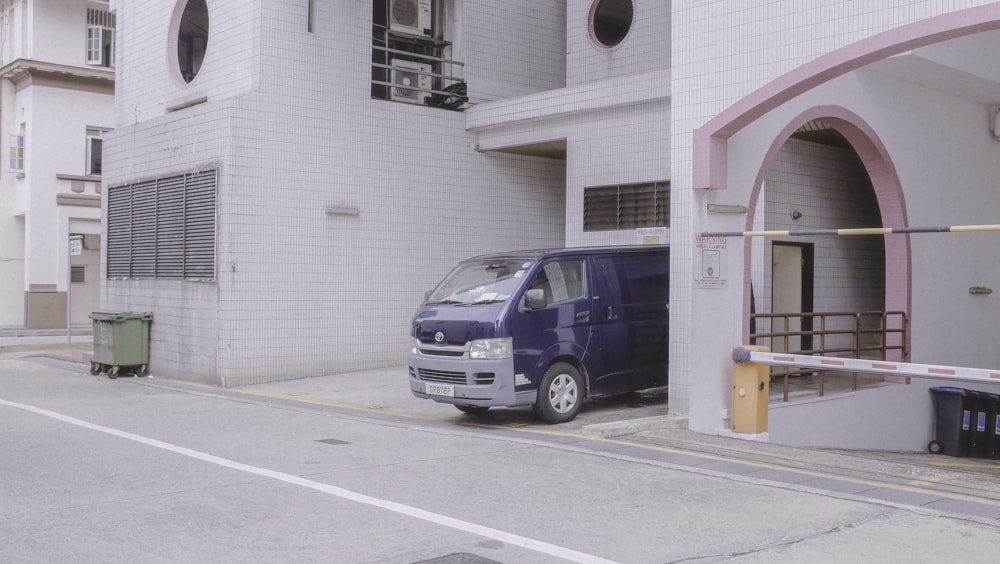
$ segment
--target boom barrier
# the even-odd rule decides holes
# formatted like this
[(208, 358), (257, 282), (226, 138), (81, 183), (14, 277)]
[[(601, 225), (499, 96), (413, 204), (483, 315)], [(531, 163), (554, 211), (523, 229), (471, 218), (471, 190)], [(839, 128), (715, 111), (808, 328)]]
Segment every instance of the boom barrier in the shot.
[(890, 361), (789, 354), (777, 352), (765, 352), (738, 346), (732, 353), (732, 360), (738, 364), (753, 362), (775, 366), (791, 366), (824, 370), (872, 373), (984, 383), (1000, 383), (1000, 370), (896, 362)]

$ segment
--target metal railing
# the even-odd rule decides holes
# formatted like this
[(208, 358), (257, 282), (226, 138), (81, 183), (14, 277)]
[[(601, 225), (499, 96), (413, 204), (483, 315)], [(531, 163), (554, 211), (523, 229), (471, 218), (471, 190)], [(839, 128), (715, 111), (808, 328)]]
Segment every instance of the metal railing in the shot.
[[(461, 76), (465, 63), (442, 56), (451, 43), (430, 38), (421, 38), (395, 34), (386, 28), (376, 27), (373, 32), (372, 87), (373, 96), (381, 99), (401, 101), (460, 111), (469, 103), (465, 79)], [(396, 79), (396, 72), (401, 76), (416, 75), (418, 79), (404, 84)]]
[[(771, 351), (805, 355), (836, 356), (877, 360), (909, 360), (909, 352), (906, 347), (908, 322), (905, 311), (865, 311), (861, 312), (825, 312), (757, 313), (751, 315), (750, 343), (770, 346)], [(808, 368), (798, 369), (771, 366), (771, 380), (782, 378), (782, 397), (784, 402), (788, 402), (790, 378), (800, 376), (815, 376), (818, 396), (823, 396), (826, 390), (826, 372)], [(858, 390), (858, 372), (852, 372), (849, 378), (849, 389)], [(765, 332), (756, 330), (759, 325), (767, 325)]]

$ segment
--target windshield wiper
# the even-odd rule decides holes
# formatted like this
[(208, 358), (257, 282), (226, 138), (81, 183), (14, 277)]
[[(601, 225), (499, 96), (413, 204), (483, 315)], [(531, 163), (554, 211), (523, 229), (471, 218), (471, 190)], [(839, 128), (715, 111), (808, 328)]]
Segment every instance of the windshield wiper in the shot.
[(493, 299), (479, 300), (472, 303), (471, 305), (479, 305), (490, 304), (501, 303), (507, 301), (507, 298), (495, 298)]
[(467, 303), (459, 300), (447, 299), (436, 301), (429, 301), (424, 305), (468, 305)]

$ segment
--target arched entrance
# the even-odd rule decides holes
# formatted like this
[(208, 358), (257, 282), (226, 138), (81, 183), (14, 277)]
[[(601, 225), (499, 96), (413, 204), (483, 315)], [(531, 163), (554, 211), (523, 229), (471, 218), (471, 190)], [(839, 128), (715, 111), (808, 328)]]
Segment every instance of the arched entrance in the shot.
[[(748, 231), (779, 229), (827, 229), (869, 227), (906, 227), (905, 199), (892, 161), (876, 133), (857, 115), (839, 106), (818, 106), (800, 114), (775, 138), (759, 168), (751, 195), (746, 227)], [(803, 299), (798, 302), (799, 311), (900, 311), (910, 318), (911, 296), (911, 264), (909, 235), (864, 236), (862, 241), (827, 237), (773, 241), (756, 238), (745, 238), (744, 295), (756, 298), (746, 303), (744, 314), (745, 342), (749, 342), (751, 308), (761, 311), (787, 310), (797, 302), (773, 303), (796, 288), (779, 289), (775, 281), (801, 285)], [(769, 269), (782, 266), (781, 256), (819, 270), (786, 270), (778, 277)], [(792, 325), (813, 320), (774, 320), (788, 330), (807, 330), (813, 327)], [(791, 345), (799, 350), (812, 348), (810, 343), (797, 340)], [(898, 349), (890, 358), (901, 359)], [(790, 348), (787, 340), (779, 348)]]

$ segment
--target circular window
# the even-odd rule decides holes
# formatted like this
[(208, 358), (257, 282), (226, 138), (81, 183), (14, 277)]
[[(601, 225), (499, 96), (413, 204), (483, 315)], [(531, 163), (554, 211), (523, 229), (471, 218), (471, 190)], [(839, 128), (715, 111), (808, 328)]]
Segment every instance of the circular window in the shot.
[(633, 20), (633, 2), (629, 0), (597, 0), (593, 6), (591, 16), (591, 28), (594, 38), (601, 44), (607, 47), (614, 47), (624, 40), (631, 28)]
[(177, 39), (177, 54), (180, 73), (184, 80), (189, 83), (196, 77), (200, 70), (204, 59), (208, 40), (209, 26), (208, 8), (205, 0), (188, 0), (181, 16)]

